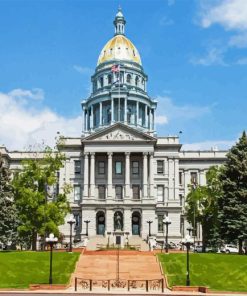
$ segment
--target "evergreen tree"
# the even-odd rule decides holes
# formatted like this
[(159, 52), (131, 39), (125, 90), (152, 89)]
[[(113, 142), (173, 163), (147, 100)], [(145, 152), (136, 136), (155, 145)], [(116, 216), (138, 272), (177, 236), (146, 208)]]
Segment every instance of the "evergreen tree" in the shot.
[(5, 165), (1, 153), (0, 156), (0, 243), (5, 246), (8, 244), (12, 244), (15, 242), (17, 234), (17, 213), (16, 208), (14, 203), (13, 192), (13, 187), (11, 186), (11, 182), (10, 178), (11, 174), (9, 168)]
[(211, 167), (206, 174), (207, 183), (205, 186), (197, 185), (190, 185), (190, 191), (187, 196), (186, 201), (187, 206), (186, 207), (187, 220), (194, 226), (199, 222), (202, 227), (202, 238), (203, 250), (204, 252), (207, 245), (212, 245), (216, 246), (218, 242), (219, 238), (218, 224), (217, 220), (218, 216), (218, 212), (217, 201), (221, 193), (221, 186), (219, 182), (220, 167)]
[(69, 210), (69, 204), (67, 200), (67, 195), (70, 191), (70, 186), (65, 185), (61, 193), (48, 189), (57, 187), (58, 177), (57, 173), (64, 164), (65, 156), (58, 151), (54, 152), (48, 147), (45, 150), (43, 157), (39, 157), (23, 162), (23, 169), (14, 176), (13, 184), (15, 191), (15, 200), (21, 223), (17, 230), (22, 238), (23, 237), (31, 238), (31, 242), (32, 250), (36, 250), (37, 234), (44, 238), (46, 236), (50, 233), (53, 233), (58, 236), (59, 234), (58, 226), (64, 224), (64, 219)]
[(238, 142), (231, 148), (227, 154), (227, 160), (223, 167), (223, 170), (220, 176), (220, 181), (221, 179), (223, 193), (218, 203), (219, 211), (220, 230), (222, 238), (229, 242), (233, 242), (234, 240), (238, 240), (239, 246), (239, 253), (242, 253), (243, 240), (247, 238), (247, 139), (246, 134), (244, 131)]

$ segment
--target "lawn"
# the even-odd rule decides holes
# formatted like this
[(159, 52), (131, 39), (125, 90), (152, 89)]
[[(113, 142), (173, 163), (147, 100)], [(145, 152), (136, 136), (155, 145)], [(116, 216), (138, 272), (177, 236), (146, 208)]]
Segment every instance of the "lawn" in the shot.
[[(247, 256), (243, 255), (215, 254), (192, 254), (190, 256), (190, 272), (191, 286), (206, 286), (213, 290), (230, 291), (238, 291), (247, 292)], [(167, 276), (168, 280), (169, 286), (180, 285), (185, 285), (186, 281), (186, 254), (159, 254), (159, 259), (162, 263), (163, 269)]]
[[(31, 284), (47, 284), (49, 277), (49, 260), (50, 256), (49, 252), (36, 252), (20, 251), (18, 252), (0, 252), (0, 288), (27, 288)], [(67, 284), (70, 278), (71, 273), (74, 271), (76, 261), (78, 260), (80, 253), (53, 252), (53, 284)]]

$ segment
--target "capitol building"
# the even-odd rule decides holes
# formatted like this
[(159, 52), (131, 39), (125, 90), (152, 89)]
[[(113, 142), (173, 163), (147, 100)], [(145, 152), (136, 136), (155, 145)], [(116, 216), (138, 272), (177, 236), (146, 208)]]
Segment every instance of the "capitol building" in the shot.
[[(130, 240), (134, 237), (144, 240), (150, 234), (160, 242), (164, 240), (165, 232), (163, 220), (167, 215), (171, 222), (169, 226), (169, 241), (178, 242), (187, 234), (188, 222), (186, 221), (185, 208), (186, 196), (189, 190), (188, 184), (197, 184), (204, 185), (206, 181), (206, 173), (210, 166), (222, 164), (226, 158), (226, 151), (219, 151), (215, 149), (210, 151), (184, 151), (179, 140), (179, 136), (165, 136), (157, 135), (155, 128), (156, 109), (158, 102), (149, 96), (147, 90), (148, 77), (143, 68), (140, 54), (134, 44), (126, 37), (125, 30), (126, 21), (120, 8), (114, 20), (115, 34), (102, 49), (99, 55), (95, 71), (91, 77), (92, 89), (90, 96), (81, 102), (83, 117), (83, 129), (82, 134), (75, 138), (65, 137), (62, 151), (66, 156), (65, 166), (60, 169), (57, 190), (62, 190), (65, 183), (71, 184), (73, 189), (68, 197), (75, 220), (73, 235), (77, 241), (81, 241), (87, 236), (89, 241), (102, 238), (102, 243), (106, 238), (113, 241), (114, 232), (118, 231)], [(0, 151), (12, 170), (20, 169), (22, 160), (33, 157), (31, 152), (9, 151), (4, 147), (0, 147)], [(69, 237), (69, 226), (66, 220), (64, 225), (59, 228), (67, 240)], [(200, 225), (196, 225), (195, 241), (201, 241), (201, 230)]]

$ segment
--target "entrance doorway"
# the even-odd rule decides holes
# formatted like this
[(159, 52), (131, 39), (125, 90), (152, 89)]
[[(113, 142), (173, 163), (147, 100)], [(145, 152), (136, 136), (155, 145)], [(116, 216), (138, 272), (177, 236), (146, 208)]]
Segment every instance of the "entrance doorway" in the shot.
[(139, 212), (133, 212), (132, 217), (132, 235), (140, 235), (141, 231), (141, 216)]
[(105, 233), (105, 213), (102, 211), (101, 211), (96, 214), (96, 229), (97, 227), (96, 231), (97, 235), (104, 235)]

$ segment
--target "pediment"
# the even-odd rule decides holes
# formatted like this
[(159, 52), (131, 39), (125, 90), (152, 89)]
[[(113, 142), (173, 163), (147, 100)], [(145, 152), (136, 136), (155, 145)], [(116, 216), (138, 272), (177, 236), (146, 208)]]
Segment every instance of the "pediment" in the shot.
[(94, 141), (112, 141), (116, 142), (121, 141), (129, 141), (127, 142), (134, 141), (156, 141), (156, 138), (153, 137), (147, 134), (130, 127), (124, 125), (120, 123), (116, 123), (118, 124), (113, 125), (102, 130), (94, 133), (93, 134), (86, 137), (86, 138), (82, 139), (83, 142)]

